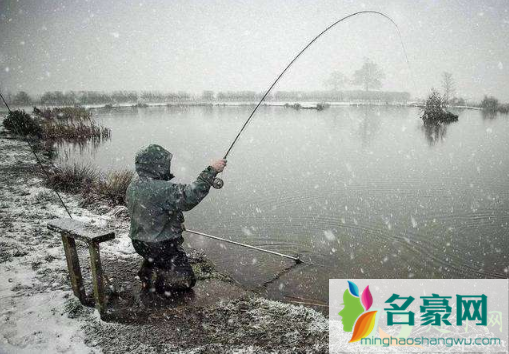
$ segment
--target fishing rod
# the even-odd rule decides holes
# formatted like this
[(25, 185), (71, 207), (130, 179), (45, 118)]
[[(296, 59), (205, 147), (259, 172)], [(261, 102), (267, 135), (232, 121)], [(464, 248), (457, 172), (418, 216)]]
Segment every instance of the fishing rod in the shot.
[[(233, 148), (262, 103), (274, 87), (293, 64), (307, 49), (323, 35), (338, 24), (352, 17), (363, 14), (372, 14), (379, 15), (389, 20), (396, 28), (405, 56), (407, 64), (410, 70), (410, 65), (404, 43), (398, 26), (395, 21), (387, 15), (381, 12), (369, 10), (355, 12), (338, 20), (330, 25), (312, 39), (289, 63), (279, 75), (264, 94), (242, 126), (240, 130), (226, 152), (223, 158), (225, 161)], [(190, 233), (232, 244), (279, 256), (285, 258), (293, 260), (296, 264), (305, 263), (298, 257), (291, 256), (277, 252), (263, 249), (258, 247), (229, 240), (215, 236), (192, 230), (184, 230)], [(45, 174), (49, 179), (49, 175), (42, 164), (29, 141), (27, 142), (38, 163)], [(224, 181), (216, 177), (213, 182), (212, 186), (217, 189), (224, 187)], [(54, 190), (63, 206), (70, 218), (73, 218), (65, 203), (58, 192)], [(0, 95), (1, 99), (8, 109), (9, 113), (12, 113), (4, 97)]]
[[(398, 26), (392, 18), (382, 12), (370, 10), (365, 10), (363, 11), (359, 11), (348, 15), (338, 20), (330, 25), (312, 39), (289, 63), (279, 75), (264, 94), (251, 113), (243, 125), (223, 157), (226, 160), (229, 154), (243, 132), (255, 114), (262, 103), (266, 98), (273, 88), (287, 71), (302, 54), (316, 41), (323, 35), (338, 24), (354, 16), (365, 14), (372, 14), (379, 15), (389, 20), (396, 28), (399, 37), (409, 70), (411, 71), (410, 64), (404, 43)], [(212, 186), (216, 189), (221, 189), (224, 185), (224, 181), (221, 179), (216, 177), (213, 182)]]
[(198, 235), (227, 243), (228, 243), (243, 247), (256, 250), (261, 252), (275, 255), (280, 257), (289, 259), (293, 260), (297, 264), (303, 263), (307, 263), (300, 259), (298, 255), (296, 257), (273, 251), (264, 249), (259, 247), (230, 240), (201, 232), (188, 229), (183, 230), (187, 232), (193, 234)]
[(12, 112), (7, 103), (2, 94), (0, 92), (0, 96), (3, 102), (7, 108), (9, 113), (13, 113)]

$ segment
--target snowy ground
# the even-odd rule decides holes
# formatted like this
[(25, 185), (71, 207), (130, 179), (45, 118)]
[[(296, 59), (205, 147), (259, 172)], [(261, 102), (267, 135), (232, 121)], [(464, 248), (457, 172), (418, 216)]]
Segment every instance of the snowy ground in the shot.
[[(59, 237), (46, 229), (47, 220), (67, 216), (52, 191), (43, 186), (43, 178), (26, 143), (6, 138), (4, 132), (0, 132), (0, 276), (0, 353), (148, 353), (155, 352), (202, 353), (233, 352), (238, 353), (289, 352), (323, 353), (328, 351), (327, 318), (311, 309), (266, 300), (243, 291), (235, 285), (215, 280), (210, 283), (203, 281), (197, 285), (197, 296), (209, 299), (206, 306), (181, 306), (166, 308), (160, 301), (156, 310), (148, 305), (146, 312), (150, 315), (142, 321), (102, 322), (93, 309), (81, 306), (72, 294), (67, 276), (65, 258)], [(140, 259), (135, 255), (127, 236), (128, 222), (124, 219), (116, 217), (118, 210), (111, 210), (105, 207), (95, 207), (94, 211), (80, 208), (78, 197), (64, 194), (63, 197), (76, 219), (114, 228), (118, 237), (102, 249), (101, 254), (104, 263), (109, 265), (122, 264), (134, 269)], [(237, 295), (230, 298), (206, 293), (215, 287), (221, 289), (227, 287)]]

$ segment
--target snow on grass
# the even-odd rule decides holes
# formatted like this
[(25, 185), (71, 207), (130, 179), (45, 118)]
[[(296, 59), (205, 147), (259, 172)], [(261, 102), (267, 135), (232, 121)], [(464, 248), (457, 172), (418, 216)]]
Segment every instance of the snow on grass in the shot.
[(69, 290), (52, 290), (50, 283), (48, 291), (38, 292), (32, 290), (41, 288), (41, 282), (37, 277), (33, 269), (21, 260), (1, 264), (0, 270), (0, 353), (95, 353), (83, 343), (84, 334), (81, 330), (81, 323), (68, 318), (62, 311), (67, 298), (73, 295)]
[[(0, 224), (2, 228), (0, 235), (0, 353), (96, 353), (102, 350), (118, 353), (126, 352), (146, 353), (159, 351), (161, 344), (158, 338), (153, 338), (153, 326), (106, 323), (100, 320), (95, 310), (81, 306), (70, 289), (65, 258), (59, 235), (47, 230), (46, 223), (51, 219), (68, 217), (65, 210), (52, 190), (44, 187), (42, 178), (37, 175), (38, 168), (26, 144), (21, 141), (0, 139), (0, 162), (10, 162), (4, 167), (0, 189)], [(221, 352), (227, 353), (293, 352), (293, 345), (307, 352), (323, 352), (327, 344), (327, 321), (324, 316), (308, 308), (253, 297), (246, 300), (226, 300), (215, 304), (211, 310), (204, 309), (208, 317), (200, 326), (208, 327), (209, 335), (217, 339), (217, 343), (200, 345), (184, 338), (177, 348), (173, 342), (164, 343), (165, 351), (184, 353)], [(102, 227), (113, 229), (116, 233), (116, 239), (101, 244), (101, 256), (107, 259), (132, 258), (139, 262), (139, 257), (134, 250), (128, 235), (129, 222), (120, 215), (126, 211), (119, 208), (110, 209), (97, 206), (90, 210), (81, 208), (79, 197), (63, 193), (61, 195), (75, 219)], [(280, 350), (280, 343), (286, 343), (286, 349)], [(236, 344), (229, 340), (236, 337)], [(265, 338), (259, 342), (258, 335)]]

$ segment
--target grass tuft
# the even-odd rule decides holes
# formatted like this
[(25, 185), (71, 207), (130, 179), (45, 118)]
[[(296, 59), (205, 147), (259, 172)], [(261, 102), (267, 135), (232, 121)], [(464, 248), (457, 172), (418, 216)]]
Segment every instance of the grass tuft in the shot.
[(113, 172), (106, 175), (102, 175), (93, 168), (89, 166), (75, 164), (71, 166), (65, 166), (54, 169), (46, 181), (46, 185), (51, 188), (61, 191), (77, 194), (81, 194), (83, 198), (83, 204), (87, 205), (102, 200), (107, 202), (111, 205), (125, 205), (125, 196), (127, 188), (131, 181), (134, 174), (132, 171), (124, 170)]
[(12, 133), (15, 134), (25, 136), (35, 136), (39, 138), (43, 136), (43, 129), (39, 121), (33, 118), (23, 110), (16, 110), (10, 112), (3, 122), (4, 127)]
[(99, 177), (99, 175), (95, 169), (89, 166), (75, 164), (71, 166), (67, 165), (62, 167), (58, 167), (49, 173), (49, 177), (46, 181), (46, 185), (51, 188), (61, 191), (72, 193), (78, 193), (90, 190)]
[(95, 189), (96, 194), (102, 198), (107, 200), (110, 204), (115, 205), (125, 205), (126, 201), (125, 200), (126, 191), (134, 175), (133, 171), (126, 170), (122, 170), (109, 173), (104, 180), (99, 180), (97, 184), (96, 182)]
[(18, 110), (10, 112), (7, 117), (3, 122), (4, 127), (12, 133), (23, 136), (34, 136), (40, 139), (50, 140), (83, 141), (93, 139), (109, 139), (111, 135), (111, 130), (96, 123), (91, 119), (90, 113), (82, 108), (69, 107), (49, 109), (43, 112), (34, 107), (35, 118), (24, 111)]

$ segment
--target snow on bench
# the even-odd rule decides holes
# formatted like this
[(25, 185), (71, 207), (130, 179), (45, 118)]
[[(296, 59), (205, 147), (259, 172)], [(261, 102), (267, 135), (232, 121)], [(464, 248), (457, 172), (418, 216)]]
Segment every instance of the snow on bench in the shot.
[(94, 289), (94, 298), (95, 306), (102, 318), (106, 311), (106, 305), (104, 276), (101, 264), (99, 245), (101, 243), (115, 238), (115, 233), (110, 230), (105, 230), (92, 225), (71, 219), (56, 219), (48, 222), (47, 227), (51, 230), (61, 234), (63, 244), (72, 287), (74, 294), (84, 306), (89, 304), (84, 287), (75, 241), (78, 240), (86, 242), (89, 248), (92, 276), (92, 281)]
[(47, 226), (50, 230), (65, 234), (70, 237), (87, 242), (88, 243), (95, 242), (99, 243), (110, 240), (115, 238), (115, 232), (108, 230), (104, 230), (96, 226), (88, 224), (72, 219), (65, 218), (63, 219), (58, 219), (49, 221)]

